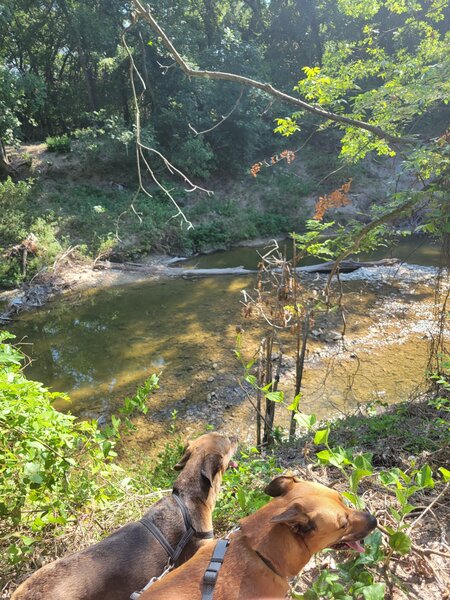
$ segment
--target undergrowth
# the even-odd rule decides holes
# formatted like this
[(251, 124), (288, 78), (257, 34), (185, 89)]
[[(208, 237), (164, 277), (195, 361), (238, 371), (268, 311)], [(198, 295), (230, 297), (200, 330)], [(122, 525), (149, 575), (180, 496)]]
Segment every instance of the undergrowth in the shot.
[[(110, 186), (63, 180), (45, 181), (31, 180), (15, 183), (9, 179), (0, 184), (0, 210), (4, 217), (0, 226), (0, 287), (12, 287), (32, 278), (40, 271), (51, 267), (59, 255), (76, 246), (79, 255), (91, 260), (97, 257), (118, 260), (132, 260), (153, 251), (174, 254), (190, 254), (217, 248), (226, 248), (241, 240), (287, 233), (295, 225), (287, 213), (279, 208), (269, 209), (251, 207), (241, 208), (236, 200), (218, 200), (211, 196), (185, 208), (186, 213), (195, 225), (189, 231), (173, 218), (173, 210), (161, 193), (155, 190), (152, 200), (142, 194), (134, 197), (135, 190), (129, 185)], [(26, 269), (23, 268), (23, 244), (31, 234), (36, 242), (26, 256)]]

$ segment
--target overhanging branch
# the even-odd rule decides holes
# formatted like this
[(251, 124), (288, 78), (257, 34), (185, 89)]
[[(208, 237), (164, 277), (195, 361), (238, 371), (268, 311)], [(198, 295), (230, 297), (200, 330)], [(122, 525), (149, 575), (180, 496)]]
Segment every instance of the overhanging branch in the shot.
[(391, 134), (376, 126), (366, 122), (330, 112), (318, 106), (312, 105), (279, 90), (269, 84), (239, 75), (225, 72), (194, 69), (189, 66), (179, 53), (169, 38), (153, 16), (150, 7), (146, 7), (138, 0), (133, 0), (136, 13), (148, 22), (151, 27), (161, 38), (164, 45), (176, 62), (187, 76), (217, 80), (226, 80), (250, 87), (259, 89), (272, 96), (325, 119), (366, 130), (378, 137), (394, 144), (406, 144), (417, 143), (417, 139), (400, 137)]

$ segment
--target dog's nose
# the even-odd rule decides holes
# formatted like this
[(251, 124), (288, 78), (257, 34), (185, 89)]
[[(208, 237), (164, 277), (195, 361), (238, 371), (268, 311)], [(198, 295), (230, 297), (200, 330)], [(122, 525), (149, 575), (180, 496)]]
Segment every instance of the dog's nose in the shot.
[(366, 513), (367, 517), (367, 523), (370, 530), (372, 530), (376, 528), (377, 526), (377, 521), (376, 517), (369, 513)]

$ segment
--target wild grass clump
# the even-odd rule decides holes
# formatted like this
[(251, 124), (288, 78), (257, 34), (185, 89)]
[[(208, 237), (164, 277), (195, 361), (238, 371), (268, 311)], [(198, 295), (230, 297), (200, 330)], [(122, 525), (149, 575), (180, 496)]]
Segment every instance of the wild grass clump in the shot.
[(65, 154), (71, 152), (71, 141), (68, 135), (64, 134), (57, 136), (51, 136), (47, 137), (45, 141), (48, 152), (53, 152), (61, 154)]

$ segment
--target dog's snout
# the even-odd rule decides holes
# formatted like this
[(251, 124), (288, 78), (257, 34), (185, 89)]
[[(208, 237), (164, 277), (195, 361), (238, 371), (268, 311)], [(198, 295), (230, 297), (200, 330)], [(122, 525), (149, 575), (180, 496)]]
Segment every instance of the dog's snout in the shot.
[(371, 531), (377, 527), (377, 520), (375, 516), (370, 513), (365, 513), (368, 529)]

